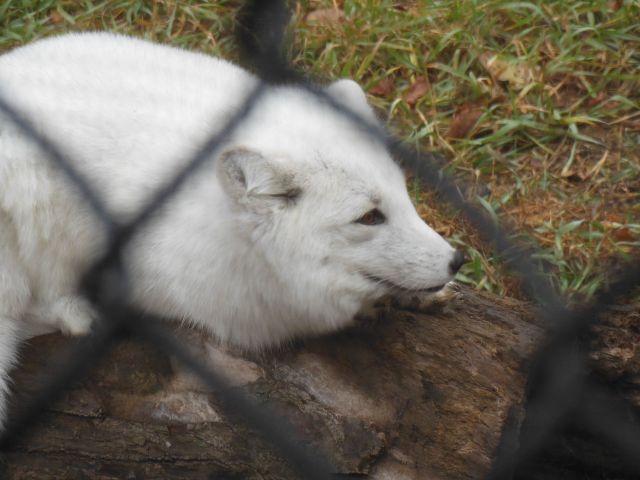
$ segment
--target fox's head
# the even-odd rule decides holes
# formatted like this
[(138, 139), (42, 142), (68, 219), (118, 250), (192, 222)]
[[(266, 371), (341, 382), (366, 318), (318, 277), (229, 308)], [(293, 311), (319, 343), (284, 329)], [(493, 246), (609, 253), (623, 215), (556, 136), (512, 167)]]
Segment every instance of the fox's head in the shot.
[[(300, 90), (290, 87), (279, 87), (268, 94), (217, 161), (216, 175), (254, 248), (252, 254), (260, 256), (272, 271), (273, 280), (260, 280), (278, 285), (278, 298), (271, 299), (274, 315), (285, 310), (295, 318), (273, 319), (278, 329), (282, 326), (282, 335), (331, 330), (349, 322), (363, 305), (393, 291), (436, 292), (451, 280), (462, 263), (462, 254), (455, 250), (419, 217), (408, 194), (403, 173), (381, 144), (333, 109)], [(353, 81), (341, 80), (328, 87), (328, 92), (334, 99), (370, 121), (376, 120), (362, 90)], [(258, 282), (251, 288), (271, 288)], [(296, 327), (286, 328), (293, 321)]]

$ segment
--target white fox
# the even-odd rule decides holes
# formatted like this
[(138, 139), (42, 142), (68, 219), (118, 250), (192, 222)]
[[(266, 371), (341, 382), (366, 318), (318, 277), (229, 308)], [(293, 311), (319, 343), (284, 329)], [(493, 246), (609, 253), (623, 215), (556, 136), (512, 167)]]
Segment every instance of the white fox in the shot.
[[(361, 308), (391, 291), (437, 291), (450, 281), (464, 260), (451, 246), (419, 218), (408, 196), (403, 175), (384, 147), (325, 104), (296, 86), (271, 87), (224, 146), (129, 243), (124, 254), (135, 305), (150, 312), (202, 326), (221, 340), (250, 350), (276, 345), (294, 337), (331, 331), (347, 325)], [(155, 190), (175, 174), (212, 132), (220, 129), (259, 82), (253, 75), (223, 60), (113, 34), (93, 33), (57, 36), (14, 50), (0, 57), (0, 95), (62, 149), (72, 164), (87, 180), (115, 218), (121, 221), (131, 218)], [(88, 333), (94, 314), (89, 303), (77, 294), (79, 278), (106, 247), (105, 229), (74, 186), (48, 160), (38, 147), (0, 112), (0, 421), (4, 420), (9, 371), (20, 339), (58, 329), (71, 335)], [(362, 90), (351, 80), (340, 80), (327, 87), (328, 95), (365, 118), (376, 121)]]

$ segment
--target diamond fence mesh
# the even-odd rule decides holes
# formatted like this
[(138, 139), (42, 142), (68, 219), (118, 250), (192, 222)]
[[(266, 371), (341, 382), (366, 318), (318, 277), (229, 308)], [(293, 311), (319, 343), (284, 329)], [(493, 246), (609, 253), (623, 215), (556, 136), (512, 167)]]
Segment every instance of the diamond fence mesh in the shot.
[(244, 422), (274, 447), (300, 477), (306, 479), (333, 478), (333, 466), (318, 453), (306, 447), (288, 423), (247, 394), (228, 387), (220, 375), (199, 362), (170, 332), (160, 321), (131, 307), (125, 270), (120, 255), (132, 237), (183, 185), (208, 159), (213, 158), (228, 138), (259, 103), (264, 92), (273, 84), (294, 83), (347, 117), (353, 124), (384, 144), (400, 164), (464, 215), (486, 242), (492, 245), (510, 272), (518, 277), (525, 293), (538, 305), (540, 315), (552, 328), (545, 343), (534, 356), (528, 375), (526, 417), (522, 426), (508, 419), (487, 480), (511, 479), (517, 470), (542, 449), (552, 431), (569, 415), (578, 415), (586, 428), (612, 445), (632, 470), (640, 471), (640, 425), (626, 415), (631, 406), (604, 385), (598, 385), (587, 378), (587, 352), (579, 340), (587, 336), (601, 313), (640, 284), (640, 263), (635, 261), (613, 275), (617, 280), (596, 295), (590, 306), (571, 310), (531, 260), (533, 251), (514, 243), (509, 232), (464, 198), (455, 182), (440, 171), (433, 156), (407, 148), (381, 128), (339, 104), (311, 81), (292, 69), (286, 61), (284, 42), (288, 18), (286, 3), (274, 0), (253, 0), (246, 3), (241, 13), (237, 39), (248, 61), (262, 80), (226, 125), (213, 133), (179, 173), (153, 195), (131, 221), (123, 225), (111, 218), (103, 202), (67, 159), (63, 146), (64, 139), (49, 138), (35, 129), (31, 121), (11, 106), (10, 99), (0, 97), (0, 111), (37, 145), (79, 190), (87, 203), (108, 231), (109, 245), (104, 256), (94, 263), (82, 282), (84, 292), (101, 314), (101, 320), (90, 335), (76, 341), (57, 363), (57, 367), (43, 376), (39, 391), (24, 404), (18, 417), (13, 417), (0, 438), (0, 448), (5, 452), (34, 425), (42, 411), (83, 375), (123, 336), (132, 335), (176, 356), (207, 384), (215, 389), (225, 411)]

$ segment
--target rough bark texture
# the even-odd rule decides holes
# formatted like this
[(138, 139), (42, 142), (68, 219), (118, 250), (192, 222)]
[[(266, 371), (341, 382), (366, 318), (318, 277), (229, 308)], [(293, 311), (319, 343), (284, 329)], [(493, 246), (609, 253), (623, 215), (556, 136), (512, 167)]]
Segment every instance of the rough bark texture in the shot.
[[(182, 330), (177, 332), (207, 364), (225, 372), (236, 388), (245, 388), (271, 404), (293, 424), (303, 438), (327, 455), (339, 473), (363, 475), (374, 479), (480, 479), (488, 469), (509, 409), (522, 407), (527, 359), (542, 337), (542, 330), (533, 320), (528, 305), (463, 289), (461, 296), (441, 313), (429, 314), (382, 308), (377, 318), (361, 322), (345, 332), (295, 345), (281, 351), (251, 358), (231, 353), (197, 332)], [(215, 395), (169, 356), (131, 340), (119, 344), (98, 368), (50, 411), (30, 437), (26, 438), (7, 455), (6, 472), (10, 478), (59, 479), (239, 478), (248, 479), (295, 479), (284, 461), (259, 437), (246, 429), (239, 419), (228, 418), (219, 408)], [(55, 358), (55, 349), (68, 340), (55, 335), (34, 339), (23, 354), (23, 363), (16, 375), (16, 389), (29, 390), (34, 372), (40, 371)], [(618, 376), (620, 369), (610, 343), (599, 347)], [(640, 365), (635, 342), (622, 357)]]
[[(640, 428), (640, 363), (640, 302), (636, 301), (612, 306), (593, 330), (592, 338), (586, 340), (589, 356), (586, 383), (598, 385), (598, 389), (611, 395), (604, 407), (619, 414), (629, 424)], [(601, 434), (595, 433), (583, 415), (577, 412), (570, 412), (557, 427), (538, 454), (517, 471), (514, 480), (540, 480), (550, 478), (560, 478), (564, 480), (637, 480), (640, 476), (640, 458), (631, 459), (621, 455), (621, 445)], [(590, 415), (607, 418), (607, 414), (597, 408), (590, 411)], [(593, 393), (577, 401), (583, 405), (588, 404)], [(630, 440), (638, 445), (640, 435)]]

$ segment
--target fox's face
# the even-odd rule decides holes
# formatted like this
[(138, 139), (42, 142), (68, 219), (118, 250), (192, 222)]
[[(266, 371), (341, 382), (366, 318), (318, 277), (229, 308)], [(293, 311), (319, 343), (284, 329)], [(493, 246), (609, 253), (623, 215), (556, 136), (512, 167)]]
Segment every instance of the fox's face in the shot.
[[(436, 292), (452, 279), (461, 263), (461, 256), (439, 235), (420, 219), (409, 197), (403, 173), (391, 158), (384, 147), (327, 107), (292, 94), (286, 106), (306, 110), (288, 116), (285, 108), (268, 105), (269, 119), (254, 118), (242, 135), (244, 144), (229, 148), (219, 159), (216, 172), (224, 190), (243, 215), (238, 216), (247, 224), (257, 254), (263, 257), (284, 288), (282, 301), (289, 302), (288, 309), (317, 322), (317, 331), (329, 330), (349, 321), (363, 305), (394, 291)], [(330, 93), (361, 113), (372, 116), (362, 91), (351, 82), (340, 81), (330, 88)]]

